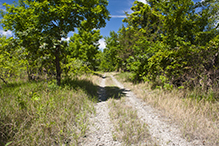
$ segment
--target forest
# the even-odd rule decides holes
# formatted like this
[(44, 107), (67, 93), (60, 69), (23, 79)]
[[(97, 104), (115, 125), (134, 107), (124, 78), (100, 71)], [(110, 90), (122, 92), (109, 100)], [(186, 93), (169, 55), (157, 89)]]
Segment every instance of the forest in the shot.
[(217, 89), (218, 87), (219, 72), (218, 68), (219, 62), (218, 49), (218, 35), (219, 31), (218, 26), (218, 3), (215, 1), (207, 1), (195, 4), (191, 1), (179, 1), (173, 2), (165, 1), (161, 3), (158, 1), (153, 1), (149, 2), (150, 5), (145, 4), (136, 1), (132, 8), (133, 14), (127, 14), (127, 18), (123, 20), (128, 26), (122, 26), (118, 32), (111, 32), (109, 37), (106, 38), (107, 46), (103, 53), (103, 59), (100, 65), (100, 69), (106, 71), (112, 71), (117, 70), (132, 72), (133, 74), (131, 79), (135, 82), (147, 81), (155, 83), (156, 86), (160, 86), (164, 88), (171, 88), (175, 87), (182, 88), (194, 88), (197, 86), (201, 86), (204, 92), (211, 88)]
[[(36, 143), (44, 145), (52, 139), (60, 142), (69, 136), (67, 119), (71, 119), (78, 129), (80, 133), (73, 134), (76, 142), (83, 135), (86, 128), (86, 114), (93, 112), (92, 102), (97, 98), (96, 92), (98, 88), (82, 75), (88, 76), (106, 72), (128, 73), (127, 81), (134, 84), (147, 83), (151, 84), (151, 90), (159, 89), (169, 93), (173, 90), (178, 90), (185, 93), (183, 98), (190, 98), (194, 100), (208, 102), (213, 104), (218, 103), (219, 95), (219, 2), (215, 0), (206, 0), (195, 3), (191, 0), (147, 0), (146, 4), (135, 0), (131, 9), (133, 13), (126, 13), (126, 18), (122, 19), (124, 23), (117, 32), (111, 31), (109, 36), (104, 38), (106, 42), (106, 48), (100, 51), (98, 41), (102, 38), (100, 31), (110, 19), (110, 13), (107, 9), (108, 0), (20, 0), (17, 4), (3, 4), (7, 11), (1, 11), (1, 24), (5, 30), (13, 31), (14, 37), (0, 36), (0, 141), (0, 145), (35, 145)], [(61, 40), (70, 32), (76, 32), (68, 41)], [(59, 117), (63, 112), (65, 116), (60, 116), (61, 120), (51, 115), (44, 116), (51, 112)], [(44, 135), (36, 129), (40, 129), (46, 133), (51, 135)], [(58, 125), (59, 129), (51, 132), (52, 128)], [(49, 141), (40, 141), (41, 136)], [(22, 117), (28, 117), (23, 123)], [(186, 93), (196, 91), (195, 94)], [(34, 121), (35, 127), (31, 126)], [(74, 95), (74, 100), (70, 97)]]

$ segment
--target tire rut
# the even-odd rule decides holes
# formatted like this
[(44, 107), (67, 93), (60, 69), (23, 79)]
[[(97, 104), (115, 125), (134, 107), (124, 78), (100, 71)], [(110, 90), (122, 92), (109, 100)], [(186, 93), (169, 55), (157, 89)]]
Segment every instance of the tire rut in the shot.
[[(182, 135), (178, 127), (173, 124), (168, 124), (162, 120), (161, 116), (159, 114), (155, 113), (154, 109), (148, 105), (145, 105), (144, 102), (139, 99), (136, 98), (134, 94), (134, 93), (127, 89), (125, 89), (126, 99), (127, 104), (131, 106), (137, 110), (137, 114), (140, 119), (149, 126), (148, 128), (150, 133), (154, 140), (158, 144), (164, 146), (168, 145), (175, 146), (186, 146), (201, 145), (201, 142), (197, 141), (189, 142), (183, 138), (182, 139)], [(121, 83), (117, 81), (113, 75), (111, 75), (112, 80), (114, 81), (119, 88), (124, 89), (124, 87)]]
[(118, 146), (122, 144), (117, 141), (114, 141), (112, 135), (113, 124), (112, 124), (110, 120), (109, 113), (108, 104), (105, 98), (105, 88), (104, 90), (105, 84), (105, 75), (104, 75), (101, 82), (99, 92), (99, 102), (95, 106), (96, 111), (96, 115), (94, 115), (89, 119), (92, 124), (92, 125), (89, 126), (89, 131), (85, 139), (82, 140), (85, 142), (80, 143), (80, 145), (93, 146), (114, 146), (114, 145)]

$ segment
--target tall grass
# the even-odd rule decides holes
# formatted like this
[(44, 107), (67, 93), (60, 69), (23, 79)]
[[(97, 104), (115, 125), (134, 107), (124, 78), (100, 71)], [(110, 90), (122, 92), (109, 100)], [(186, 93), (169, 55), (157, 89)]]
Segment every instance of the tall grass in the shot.
[[(24, 82), (3, 86), (0, 90), (0, 145), (28, 145), (59, 145), (66, 144), (77, 145), (80, 137), (84, 136), (87, 129), (88, 121), (87, 115), (92, 112), (94, 112), (93, 101), (97, 100), (96, 87), (91, 81), (84, 79), (82, 80), (78, 79), (70, 80), (66, 81), (59, 87), (52, 80), (49, 84), (42, 82)], [(91, 92), (87, 91), (95, 90)]]

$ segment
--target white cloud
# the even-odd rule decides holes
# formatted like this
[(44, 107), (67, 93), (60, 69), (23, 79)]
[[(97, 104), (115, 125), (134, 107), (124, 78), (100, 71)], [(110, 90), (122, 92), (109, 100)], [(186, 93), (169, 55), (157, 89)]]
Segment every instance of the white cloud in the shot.
[(99, 49), (103, 49), (102, 50), (106, 47), (106, 43), (104, 38), (99, 40), (99, 45), (100, 43)]
[(62, 41), (67, 41), (67, 43), (70, 39), (70, 37), (66, 37), (68, 38), (61, 38)]
[[(126, 11), (122, 10), (123, 13), (126, 12), (129, 14), (132, 14), (133, 12), (130, 8), (129, 9), (124, 10)], [(147, 2), (147, 0), (135, 0), (141, 2), (145, 4), (149, 4)], [(130, 7), (133, 5), (133, 0), (130, 0), (129, 3)]]
[(111, 15), (112, 18), (125, 18), (127, 16), (125, 15)]
[(12, 31), (9, 30), (9, 31), (0, 30), (0, 34), (5, 36), (10, 37), (13, 35)]
[(145, 4), (147, 4), (147, 1), (145, 0), (136, 0)]

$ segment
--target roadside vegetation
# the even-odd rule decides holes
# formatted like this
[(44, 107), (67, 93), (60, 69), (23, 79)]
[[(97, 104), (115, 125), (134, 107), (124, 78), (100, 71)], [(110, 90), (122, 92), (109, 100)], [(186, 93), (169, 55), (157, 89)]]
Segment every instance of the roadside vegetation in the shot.
[[(0, 36), (0, 145), (64, 145), (68, 144), (73, 145), (77, 145), (81, 137), (85, 135), (88, 123), (88, 114), (95, 112), (93, 105), (98, 99), (97, 94), (98, 86), (89, 78), (87, 72), (91, 73), (96, 70), (99, 63), (97, 58), (98, 50), (98, 40), (102, 38), (99, 28), (106, 26), (106, 20), (109, 20), (109, 12), (106, 7), (109, 3), (105, 0), (75, 1), (58, 1), (44, 0), (40, 1), (30, 0), (20, 0), (10, 5), (6, 3), (2, 4), (5, 10), (0, 10), (1, 24), (5, 31), (9, 30), (13, 32), (13, 37)], [(62, 40), (67, 37), (69, 32), (73, 32), (78, 28), (78, 34), (74, 33), (69, 42)], [(81, 77), (85, 74), (84, 78)]]
[[(0, 92), (0, 137), (1, 141), (0, 145), (59, 145), (66, 144), (77, 145), (80, 138), (84, 136), (87, 130), (88, 120), (88, 114), (95, 112), (92, 102), (97, 100), (97, 86), (93, 85), (89, 79), (81, 79), (78, 78), (66, 81), (62, 86), (57, 86), (55, 81), (50, 81), (48, 84), (41, 81), (37, 82), (26, 82), (12, 83), (7, 86), (3, 86)], [(89, 92), (93, 90), (93, 93)]]
[[(188, 140), (194, 139), (201, 140), (203, 144), (210, 145), (215, 145), (215, 146), (219, 144), (219, 102), (217, 101), (208, 100), (208, 98), (212, 97), (212, 92), (207, 93), (203, 93), (201, 89), (191, 90), (182, 89), (174, 88), (170, 90), (166, 90), (159, 88), (154, 90), (152, 84), (147, 82), (145, 83), (141, 83), (133, 84), (130, 79), (132, 75), (129, 73), (115, 73), (115, 77), (123, 83), (127, 87), (131, 89), (137, 96), (150, 105), (160, 110), (162, 115), (170, 119), (168, 122), (173, 123), (171, 122), (177, 123), (184, 136)], [(207, 98), (201, 97), (206, 96)]]

